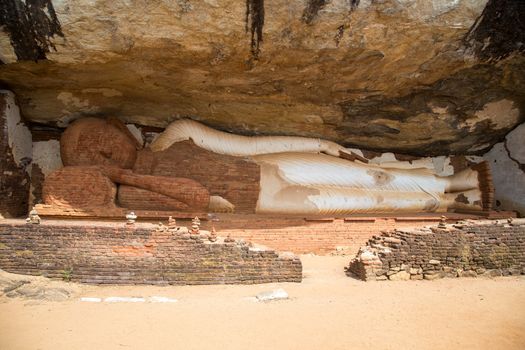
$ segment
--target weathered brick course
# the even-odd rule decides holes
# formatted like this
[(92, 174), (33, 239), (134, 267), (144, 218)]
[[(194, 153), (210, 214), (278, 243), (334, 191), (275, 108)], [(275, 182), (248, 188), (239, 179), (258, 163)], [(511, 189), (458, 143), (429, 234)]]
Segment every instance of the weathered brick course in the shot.
[(231, 215), (221, 214), (219, 222), (203, 222), (204, 228), (211, 229), (211, 224), (223, 235), (228, 234), (233, 237), (264, 245), (280, 251), (291, 251), (297, 254), (303, 254), (312, 253), (321, 255), (330, 254), (352, 255), (374, 235), (378, 235), (384, 230), (390, 230), (396, 228), (404, 229), (427, 226), (439, 221), (439, 216), (413, 217), (365, 217), (343, 218), (324, 218), (320, 219), (312, 218), (276, 216), (250, 215)]
[(13, 273), (47, 276), (53, 278), (62, 278), (78, 282), (98, 284), (157, 284), (161, 285), (216, 284), (246, 284), (280, 282), (300, 282), (302, 278), (302, 265), (298, 258), (289, 254), (279, 254), (272, 250), (251, 248), (243, 242), (226, 243), (219, 239), (216, 243), (210, 243), (204, 235), (197, 236), (191, 235), (185, 230), (170, 230), (165, 227), (160, 228), (150, 224), (138, 224), (131, 226), (116, 224), (47, 221), (39, 225), (26, 224), (19, 220), (7, 220), (0, 223), (0, 268)]

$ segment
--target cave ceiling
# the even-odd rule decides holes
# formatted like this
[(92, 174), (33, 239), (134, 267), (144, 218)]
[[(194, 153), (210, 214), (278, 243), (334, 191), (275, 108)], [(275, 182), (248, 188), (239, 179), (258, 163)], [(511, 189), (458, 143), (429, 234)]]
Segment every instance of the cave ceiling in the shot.
[(301, 1), (279, 0), (94, 0), (2, 0), (0, 7), (0, 84), (15, 92), (24, 118), (35, 128), (49, 127), (62, 128), (75, 119), (85, 116), (111, 116), (144, 126), (162, 128), (178, 118), (192, 118), (219, 129), (249, 135), (295, 135), (326, 138), (348, 146), (418, 155), (475, 154), (485, 151), (525, 120), (525, 2), (520, 0), (313, 0)]

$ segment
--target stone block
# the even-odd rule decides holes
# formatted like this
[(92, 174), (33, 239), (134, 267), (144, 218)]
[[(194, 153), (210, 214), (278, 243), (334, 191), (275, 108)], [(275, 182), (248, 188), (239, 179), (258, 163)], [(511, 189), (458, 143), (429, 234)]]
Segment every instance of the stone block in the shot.
[(484, 277), (488, 277), (490, 278), (502, 276), (502, 273), (500, 269), (489, 269), (491, 270), (487, 270), (481, 275)]
[(268, 302), (266, 301), (284, 300), (289, 298), (289, 296), (287, 292), (283, 289), (277, 289), (275, 290), (262, 292), (256, 295), (256, 299), (259, 301)]
[(393, 274), (389, 275), (389, 280), (394, 281), (406, 281), (410, 279), (410, 274), (407, 272), (403, 270)]
[(411, 275), (422, 274), (422, 268), (410, 268), (409, 272)]
[(477, 275), (476, 271), (470, 270), (458, 270), (458, 277), (477, 277), (478, 273)]
[(519, 268), (512, 268), (508, 269), (510, 274), (513, 275), (520, 275), (522, 274), (522, 270)]
[(429, 280), (433, 280), (443, 278), (445, 276), (443, 272), (435, 272), (433, 273), (425, 273), (424, 275), (424, 279)]

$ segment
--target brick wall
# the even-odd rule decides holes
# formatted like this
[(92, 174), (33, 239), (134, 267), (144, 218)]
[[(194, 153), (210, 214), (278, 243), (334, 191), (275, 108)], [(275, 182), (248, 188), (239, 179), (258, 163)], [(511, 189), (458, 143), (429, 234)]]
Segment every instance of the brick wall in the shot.
[(493, 276), (525, 274), (525, 219), (515, 219), (510, 223), (495, 221), (465, 222), (440, 228), (436, 226), (428, 229), (402, 230), (393, 230), (371, 239), (367, 243), (359, 252), (356, 258), (351, 261), (348, 272), (364, 280), (396, 280), (433, 279), (445, 277), (474, 277), (480, 275)]
[(27, 224), (20, 220), (5, 220), (0, 223), (0, 268), (13, 273), (36, 275), (42, 275), (53, 278), (66, 278), (78, 282), (102, 284), (172, 284), (176, 285), (197, 284), (245, 284), (279, 282), (300, 282), (302, 278), (302, 267), (299, 258), (289, 254), (278, 254), (272, 250), (251, 248), (247, 245), (239, 242), (226, 243), (221, 239), (214, 243), (209, 242), (206, 237), (191, 235), (183, 229), (176, 230), (165, 227), (161, 229), (151, 224), (139, 224), (129, 227), (121, 223), (111, 223), (61, 222), (47, 221), (39, 225)]
[[(18, 217), (27, 214), (30, 182), (29, 176), (23, 166), (15, 162), (13, 151), (9, 144), (10, 136), (8, 130), (8, 113), (15, 113), (11, 109), (16, 108), (13, 95), (4, 91), (0, 91), (0, 215), (7, 217)], [(28, 164), (31, 159), (26, 159)]]

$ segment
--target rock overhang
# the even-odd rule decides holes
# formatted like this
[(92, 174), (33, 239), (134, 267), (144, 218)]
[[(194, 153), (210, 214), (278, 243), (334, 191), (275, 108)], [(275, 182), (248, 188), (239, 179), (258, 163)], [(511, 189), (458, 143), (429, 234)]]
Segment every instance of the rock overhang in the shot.
[[(19, 22), (39, 30), (34, 42), (40, 55), (28, 60), (29, 52), (17, 53), (15, 39), (4, 22), (1, 44), (4, 65), (0, 67), (0, 80), (17, 94), (23, 117), (32, 122), (64, 127), (72, 120), (85, 116), (117, 116), (127, 122), (162, 128), (175, 119), (189, 117), (220, 129), (250, 135), (297, 135), (324, 138), (365, 149), (386, 150), (417, 155), (473, 154), (485, 151), (525, 119), (525, 59), (522, 53), (523, 31), (519, 32), (520, 1), (505, 0), (498, 8), (495, 1), (440, 0), (430, 3), (423, 1), (314, 1), (300, 2), (249, 0), (245, 4), (231, 1), (154, 1), (131, 3), (107, 1), (73, 3), (67, 0), (36, 2)], [(2, 5), (22, 6), (20, 0), (9, 0)], [(252, 30), (257, 47), (253, 47)]]

